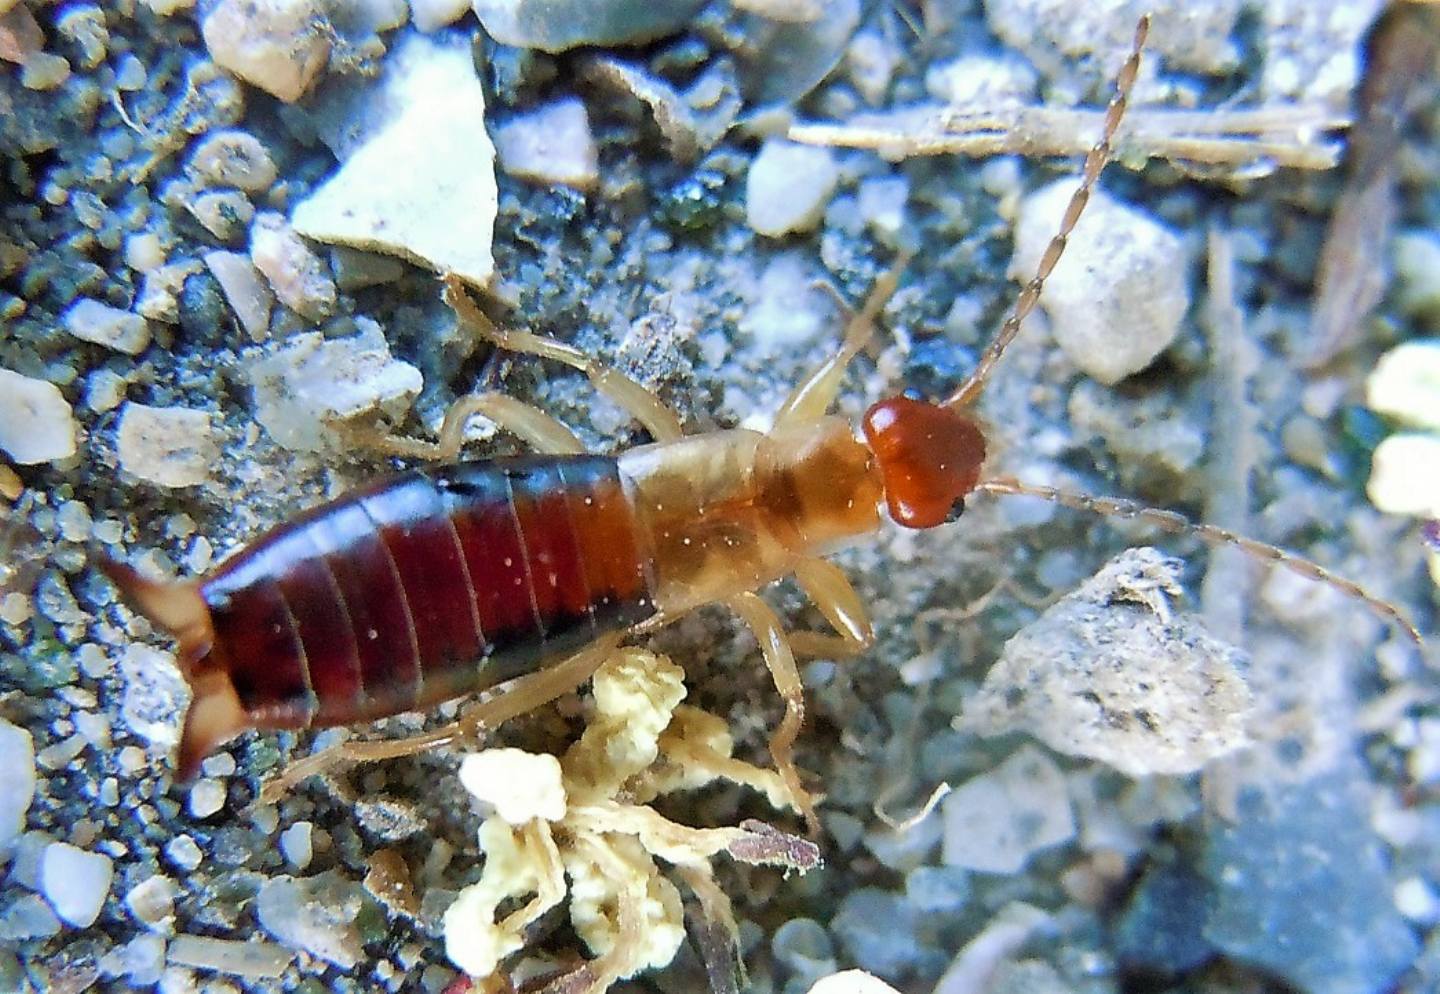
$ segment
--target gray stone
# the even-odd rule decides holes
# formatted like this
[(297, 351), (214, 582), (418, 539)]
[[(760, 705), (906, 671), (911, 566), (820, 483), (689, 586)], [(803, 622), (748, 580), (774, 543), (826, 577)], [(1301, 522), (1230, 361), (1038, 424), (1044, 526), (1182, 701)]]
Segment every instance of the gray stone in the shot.
[(326, 873), (314, 877), (299, 879), (287, 876), (271, 878), (261, 889), (255, 903), (256, 916), (262, 928), (283, 945), (309, 953), (347, 970), (355, 966), (363, 955), (362, 941), (356, 921), (364, 903), (364, 891), (360, 885), (333, 873)]
[(1214, 889), (1204, 935), (1230, 957), (1273, 971), (1308, 994), (1379, 994), (1389, 991), (1420, 950), (1416, 937), (1394, 906), (1391, 882), (1381, 845), (1367, 822), (1370, 805), (1356, 763), (1301, 784), (1275, 786), (1266, 795), (1252, 789), (1242, 793), (1235, 822), (1215, 820), (1200, 869)]
[(474, 0), (474, 9), (486, 32), (497, 41), (512, 46), (558, 52), (583, 45), (604, 46), (641, 43), (673, 34), (685, 27), (704, 0)]
[(1116, 955), (1128, 967), (1170, 975), (1175, 975), (1194, 969), (1216, 955), (1215, 947), (1202, 935), (1210, 889), (1209, 884), (1190, 867), (1179, 861), (1153, 863), (1141, 879), (1115, 928), (1114, 936)]

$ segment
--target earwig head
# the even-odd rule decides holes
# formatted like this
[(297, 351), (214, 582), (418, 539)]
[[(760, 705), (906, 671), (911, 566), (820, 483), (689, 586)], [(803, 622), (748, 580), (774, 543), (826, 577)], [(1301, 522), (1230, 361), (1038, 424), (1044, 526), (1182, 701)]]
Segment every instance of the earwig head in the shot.
[(880, 466), (889, 514), (898, 523), (909, 528), (928, 528), (950, 521), (963, 506), (963, 498), (977, 486), (985, 453), (985, 440), (979, 428), (971, 419), (949, 408), (906, 397), (896, 397), (876, 403), (865, 414), (861, 429)]

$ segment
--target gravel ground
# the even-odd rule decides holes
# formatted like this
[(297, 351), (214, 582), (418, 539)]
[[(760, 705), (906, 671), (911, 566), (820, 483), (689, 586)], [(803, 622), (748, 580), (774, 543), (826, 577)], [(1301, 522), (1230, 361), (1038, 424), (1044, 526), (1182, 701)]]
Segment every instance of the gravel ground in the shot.
[[(847, 417), (910, 386), (934, 397), (962, 380), (1014, 301), (1078, 171), (1081, 151), (1121, 66), (1139, 13), (1131, 4), (933, 3), (559, 4), (536, 23), (531, 4), (292, 0), (86, 4), (0, 0), (0, 494), (0, 990), (440, 991), (460, 977), (444, 951), (442, 912), (481, 873), (481, 807), (457, 780), (458, 756), (440, 752), (311, 780), (272, 806), (255, 803), (264, 779), (339, 733), (245, 735), (213, 755), (194, 784), (176, 785), (172, 754), (185, 697), (169, 640), (126, 607), (92, 565), (96, 550), (169, 576), (201, 574), (262, 530), (399, 465), (325, 428), (322, 417), (382, 411), (412, 436), (432, 431), (455, 396), (492, 384), (553, 411), (599, 452), (641, 443), (644, 432), (568, 370), (499, 354), (458, 325), (441, 300), (435, 269), (457, 270), (500, 317), (576, 344), (656, 390), (692, 430), (765, 426), (793, 383), (835, 350), (843, 317), (820, 279), (855, 306), (901, 251), (914, 252), (838, 405)], [(1392, 431), (1433, 438), (1433, 388), (1393, 388), (1419, 402), (1366, 395), (1366, 376), (1402, 340), (1431, 348), (1439, 314), (1440, 110), (1424, 5), (1396, 4), (1398, 42), (1361, 58), (1378, 4), (1195, 3), (1159, 2), (1131, 119), (1154, 125), (1125, 139), (1041, 312), (1025, 325), (980, 401), (994, 476), (1135, 499), (1295, 550), (1392, 603), (1430, 637), (1425, 650), (1351, 596), (1198, 540), (1020, 497), (975, 496), (960, 522), (923, 534), (892, 528), (836, 557), (875, 616), (877, 644), (858, 659), (805, 664), (810, 709), (797, 758), (820, 792), (824, 867), (796, 876), (717, 859), (717, 879), (734, 900), (751, 991), (801, 992), (835, 970), (860, 966), (905, 992), (1381, 994), (1440, 990), (1440, 723), (1435, 595), (1418, 518), (1440, 515), (1420, 476), (1390, 480), (1415, 516), (1381, 513), (1366, 496), (1372, 450)], [(760, 765), (782, 709), (750, 635), (723, 611), (704, 609), (651, 640), (685, 669), (689, 702), (727, 719), (737, 756)], [(1273, 148), (1240, 138), (1203, 164), (1164, 144), (1158, 108), (1192, 109), (1223, 131), (1244, 107), (1304, 109)], [(1401, 133), (1330, 169), (1362, 68), (1399, 64), (1413, 48), (1420, 63), (1362, 106), (1401, 107)], [(658, 802), (686, 825), (802, 824), (740, 789), (713, 787)], [(504, 727), (499, 743), (558, 752), (583, 729), (584, 695)], [(671, 965), (620, 986), (674, 992), (707, 989), (701, 956), (687, 943)], [(570, 963), (584, 947), (560, 913), (539, 920), (529, 948)], [(961, 148), (970, 103), (995, 110), (988, 158)], [(798, 628), (822, 622), (788, 581), (764, 594)], [(1358, 201), (1335, 240), (1357, 247), (1343, 275), (1321, 259), (1347, 198)], [(477, 419), (470, 456), (516, 451)], [(1143, 554), (1086, 584), (1118, 552), (1153, 542), (1176, 560)], [(409, 715), (361, 732), (400, 735), (438, 717)], [(928, 814), (921, 807), (939, 783), (956, 788)]]

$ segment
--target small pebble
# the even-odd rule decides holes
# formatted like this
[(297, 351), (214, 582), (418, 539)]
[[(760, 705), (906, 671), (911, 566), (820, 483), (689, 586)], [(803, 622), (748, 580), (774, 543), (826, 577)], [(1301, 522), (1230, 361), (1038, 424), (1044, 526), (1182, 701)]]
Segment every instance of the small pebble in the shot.
[(263, 193), (276, 182), (277, 170), (273, 160), (263, 143), (247, 132), (239, 130), (222, 130), (209, 133), (200, 140), (191, 155), (188, 165), (194, 174), (209, 185), (235, 188), (250, 193)]
[(0, 446), (14, 462), (24, 465), (67, 459), (75, 453), (78, 425), (73, 416), (71, 407), (54, 384), (31, 378), (0, 367)]
[(324, 5), (317, 0), (220, 0), (203, 19), (202, 32), (206, 46), (215, 62), (255, 86), (289, 104), (304, 95), (325, 68), (330, 51), (331, 30), (325, 15)]
[(995, 769), (968, 780), (942, 801), (944, 832), (943, 854), (946, 865), (989, 873), (1012, 874), (1021, 871), (1033, 854), (1071, 840), (1075, 833), (1075, 824), (1064, 777), (1053, 761), (1038, 748), (1026, 744)]
[(32, 802), (36, 781), (35, 761), (32, 737), (27, 730), (0, 719), (0, 861), (7, 857), (23, 831), (27, 812)]
[(85, 406), (93, 412), (102, 413), (116, 408), (124, 401), (128, 383), (124, 377), (111, 370), (102, 368), (92, 373), (86, 381)]
[(1410, 340), (1393, 349), (1380, 359), (1366, 381), (1367, 404), (1371, 409), (1395, 418), (1410, 426), (1440, 429), (1440, 338)]
[(235, 252), (211, 251), (204, 256), (205, 263), (220, 285), (221, 290), (249, 340), (253, 342), (262, 342), (268, 337), (270, 317), (274, 302), (274, 296), (270, 288), (247, 256)]
[(336, 288), (324, 263), (297, 234), (283, 216), (271, 211), (257, 216), (251, 228), (250, 258), (255, 268), (264, 275), (280, 301), (302, 316), (312, 321), (319, 321), (333, 313), (336, 301)]
[[(1068, 249), (1050, 275), (1041, 298), (1057, 343), (1071, 361), (1096, 381), (1109, 386), (1147, 367), (1175, 338), (1190, 304), (1188, 254), (1180, 237), (1145, 213), (1097, 189), (1069, 240)], [(1030, 280), (1077, 184), (1070, 179), (1054, 182), (1024, 199), (1016, 227), (1016, 247), (1010, 270), (1013, 279)]]
[(197, 485), (208, 481), (220, 456), (213, 437), (209, 412), (178, 407), (159, 408), (128, 402), (121, 413), (117, 441), (117, 452), (121, 468), (139, 478), (162, 486), (175, 488)]
[(200, 866), (204, 855), (194, 839), (187, 835), (178, 835), (165, 845), (165, 853), (168, 860), (177, 869), (187, 873), (192, 872)]
[(58, 934), (62, 926), (54, 912), (41, 896), (34, 894), (26, 894), (19, 897), (7, 908), (0, 908), (0, 939), (17, 942), (29, 939), (44, 939)]
[(124, 245), (124, 258), (127, 266), (139, 273), (148, 273), (157, 269), (164, 264), (165, 256), (163, 245), (157, 233), (146, 231), (127, 236)]
[(286, 860), (299, 871), (308, 867), (313, 857), (313, 824), (308, 821), (300, 821), (288, 827), (280, 833), (279, 841), (280, 849)]
[(133, 355), (143, 352), (150, 342), (150, 329), (145, 319), (140, 315), (83, 297), (68, 308), (62, 319), (67, 331), (79, 339), (105, 346), (113, 350)]
[(64, 842), (55, 842), (46, 848), (41, 858), (40, 881), (42, 892), (61, 920), (82, 929), (94, 923), (108, 895), (113, 875), (113, 864), (110, 858), (102, 854), (86, 851)]
[(433, 32), (457, 20), (470, 10), (472, 0), (409, 0), (412, 21), (417, 29), (425, 33)]
[[(278, 978), (294, 960), (294, 954), (273, 943), (254, 940), (234, 940), (192, 935), (180, 935), (170, 942), (168, 953), (169, 963), (236, 976), (260, 978)], [(206, 994), (217, 994), (221, 991), (239, 991), (234, 986), (217, 987), (213, 981), (204, 988)], [(194, 990), (194, 980), (187, 977), (188, 986), (181, 986), (177, 989), (187, 993)]]
[(746, 184), (746, 219), (750, 227), (759, 234), (775, 238), (814, 228), (821, 219), (838, 182), (839, 174), (833, 155), (828, 148), (801, 145), (778, 139), (768, 139), (749, 168)]
[(584, 103), (573, 97), (546, 105), (502, 123), (495, 129), (495, 146), (499, 164), (509, 174), (538, 183), (570, 186), (583, 190), (592, 189), (598, 181), (598, 154)]
[(194, 818), (206, 818), (222, 809), (226, 799), (226, 789), (223, 783), (213, 778), (206, 777), (198, 780), (191, 786), (188, 797), (188, 811)]
[(174, 881), (163, 875), (151, 875), (130, 889), (125, 898), (125, 905), (133, 917), (147, 927), (159, 931), (169, 932), (173, 925), (175, 897), (178, 889)]
[(69, 62), (63, 57), (41, 51), (30, 54), (21, 72), (21, 84), (29, 90), (46, 91), (58, 88), (69, 79), (71, 71)]
[(1373, 453), (1371, 471), (1367, 486), (1367, 495), (1375, 507), (1388, 513), (1440, 518), (1440, 434), (1418, 433), (1397, 433), (1384, 439)]

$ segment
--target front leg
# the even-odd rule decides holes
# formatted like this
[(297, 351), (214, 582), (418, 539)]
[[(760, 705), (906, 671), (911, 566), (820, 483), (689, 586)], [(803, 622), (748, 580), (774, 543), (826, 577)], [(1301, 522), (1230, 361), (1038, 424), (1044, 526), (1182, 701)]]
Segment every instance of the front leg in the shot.
[(796, 653), (803, 656), (833, 659), (854, 658), (874, 644), (874, 631), (862, 600), (842, 571), (832, 563), (818, 558), (803, 560), (794, 570), (796, 580), (833, 629), (835, 634), (803, 631), (789, 633), (790, 648)]
[(785, 715), (770, 741), (770, 750), (778, 772), (788, 788), (796, 808), (803, 814), (811, 835), (819, 835), (819, 822), (815, 810), (815, 798), (804, 789), (794, 759), (794, 745), (804, 721), (804, 699), (803, 688), (790, 644), (779, 618), (759, 596), (750, 591), (729, 597), (725, 602), (751, 629), (756, 638), (768, 669), (785, 704)]

